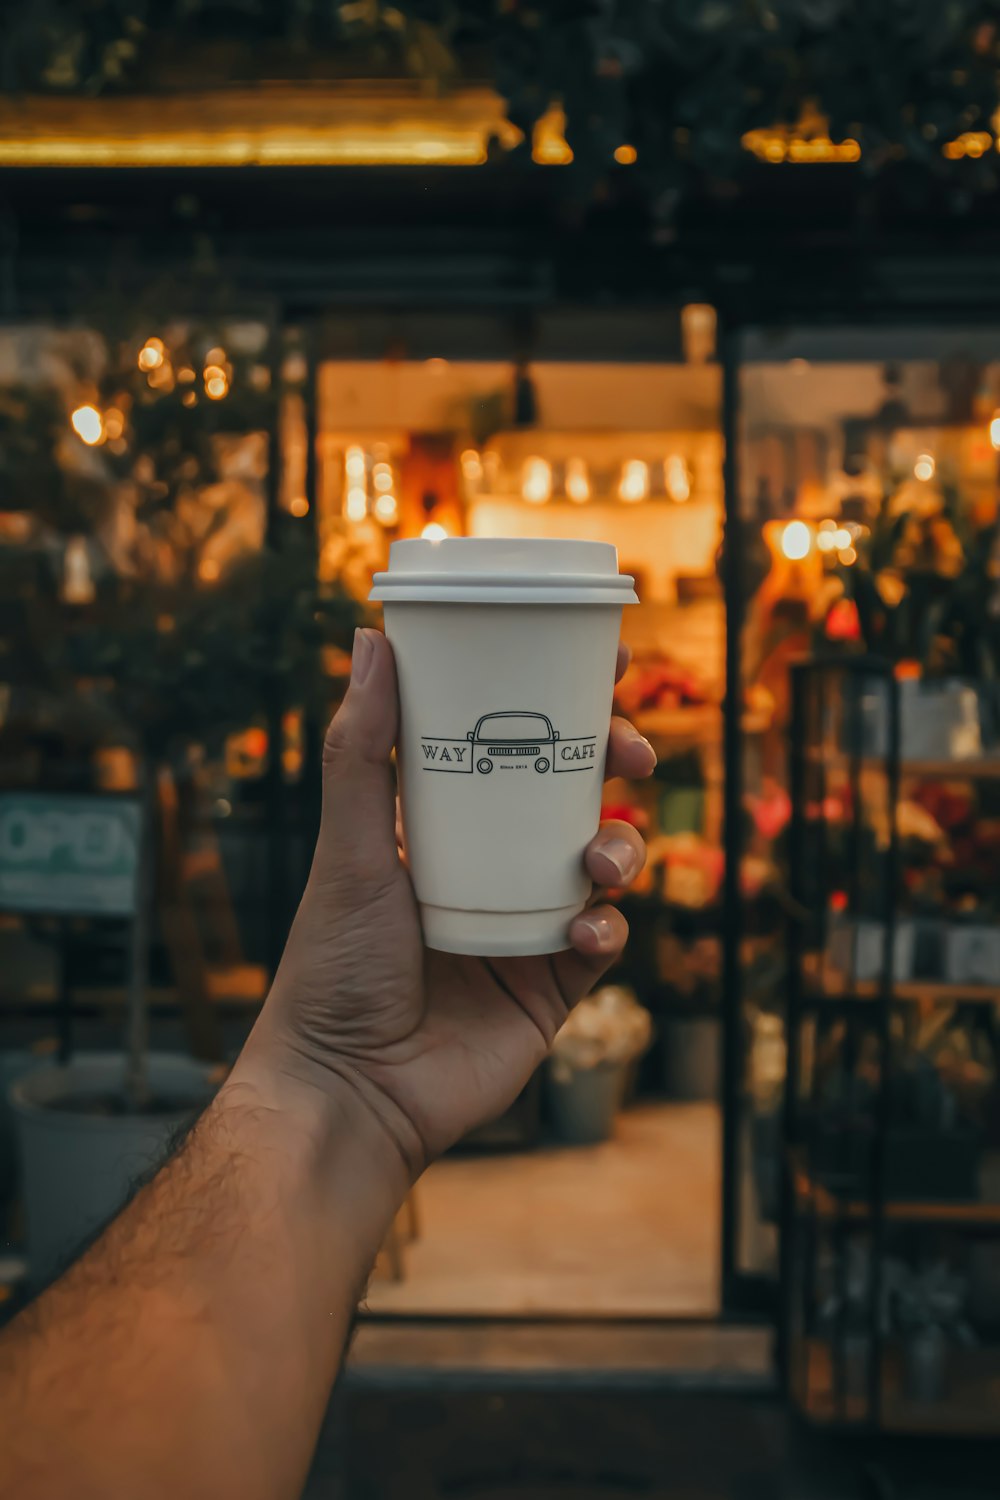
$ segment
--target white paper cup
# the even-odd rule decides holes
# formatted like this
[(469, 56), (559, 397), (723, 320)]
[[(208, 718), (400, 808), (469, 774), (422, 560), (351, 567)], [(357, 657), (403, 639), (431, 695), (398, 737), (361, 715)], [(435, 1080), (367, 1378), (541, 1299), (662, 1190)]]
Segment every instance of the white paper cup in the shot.
[(402, 713), (398, 765), (406, 851), (428, 946), (448, 952), (492, 956), (548, 953), (567, 948), (569, 923), (585, 906), (591, 889), (582, 854), (598, 826), (622, 606), (637, 601), (631, 577), (619, 575), (615, 547), (590, 541), (450, 539), (439, 542), (412, 540), (393, 543), (388, 572), (376, 574), (371, 598), (384, 604), (386, 632), (395, 653)]

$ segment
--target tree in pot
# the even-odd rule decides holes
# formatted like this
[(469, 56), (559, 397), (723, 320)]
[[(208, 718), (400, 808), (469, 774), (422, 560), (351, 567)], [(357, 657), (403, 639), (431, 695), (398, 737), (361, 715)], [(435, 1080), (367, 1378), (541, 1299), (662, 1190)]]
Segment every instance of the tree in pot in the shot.
[[(72, 746), (76, 789), (92, 789), (94, 758), (111, 746), (125, 749), (142, 809), (143, 837), (123, 1054), (78, 1058), (20, 1081), (11, 1097), (20, 1122), (33, 1276), (42, 1275), (98, 1221), (117, 1207), (132, 1177), (160, 1156), (176, 1128), (210, 1095), (212, 1070), (202, 1061), (149, 1054), (146, 973), (153, 899), (154, 836), (180, 776), (190, 778), (192, 764), (259, 717), (280, 725), (282, 708), (296, 705), (313, 724), (327, 708), (321, 649), (348, 644), (359, 607), (338, 587), (317, 585), (314, 547), (296, 506), (267, 523), (264, 489), (269, 463), (277, 463), (277, 413), (282, 394), (263, 330), (217, 323), (178, 325), (163, 336), (89, 338), (70, 345), (70, 378), (48, 392), (0, 392), (0, 421), (18, 442), (0, 445), (0, 462), (15, 454), (18, 499), (26, 517), (3, 561), (16, 573), (18, 561), (36, 560), (5, 648), (17, 689), (12, 714), (23, 726), (44, 721), (49, 742)], [(210, 1015), (202, 1028), (200, 1052), (216, 1049)], [(27, 513), (36, 492), (31, 477), (43, 479), (46, 504)]]

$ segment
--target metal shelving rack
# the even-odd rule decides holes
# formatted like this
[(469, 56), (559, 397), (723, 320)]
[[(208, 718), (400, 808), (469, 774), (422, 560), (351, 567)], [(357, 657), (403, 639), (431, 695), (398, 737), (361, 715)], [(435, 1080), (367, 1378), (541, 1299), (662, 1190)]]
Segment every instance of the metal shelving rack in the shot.
[[(914, 781), (1000, 778), (1000, 759), (910, 761), (901, 757), (900, 692), (891, 664), (873, 657), (810, 659), (792, 669), (787, 1020), (788, 1059), (784, 1113), (785, 1166), (782, 1209), (780, 1358), (786, 1390), (794, 1406), (810, 1421), (848, 1428), (1000, 1436), (1000, 1344), (963, 1351), (948, 1399), (915, 1401), (902, 1387), (898, 1342), (886, 1331), (887, 1257), (900, 1236), (934, 1236), (1000, 1237), (1000, 1201), (902, 1195), (890, 1181), (894, 1036), (910, 1017), (947, 1004), (996, 1024), (1000, 1011), (1000, 973), (995, 984), (960, 984), (937, 979), (896, 979), (894, 956), (903, 865), (898, 813), (901, 789)], [(852, 1079), (862, 1056), (874, 1085), (868, 1105), (848, 1110), (840, 1143), (853, 1168), (837, 1179), (817, 1159), (819, 1105), (815, 1060), (835, 1036), (844, 1078)], [(863, 889), (881, 937), (877, 973), (859, 980), (854, 948), (849, 973), (830, 963), (831, 893), (836, 887), (845, 920), (859, 917)], [(861, 701), (874, 684), (884, 705), (884, 754), (866, 753)], [(884, 798), (884, 842), (877, 858), (864, 869), (866, 808), (870, 809), (874, 782)]]

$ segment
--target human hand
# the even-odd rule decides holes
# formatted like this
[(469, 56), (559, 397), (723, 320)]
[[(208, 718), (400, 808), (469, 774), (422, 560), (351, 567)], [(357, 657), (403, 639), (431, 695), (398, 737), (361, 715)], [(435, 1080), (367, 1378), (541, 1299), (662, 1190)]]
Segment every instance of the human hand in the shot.
[[(585, 866), (595, 885), (595, 901), (570, 926), (571, 949), (548, 956), (486, 959), (424, 949), (414, 891), (397, 843), (394, 778), (390, 759), (398, 728), (398, 704), (393, 651), (380, 631), (359, 630), (355, 642), (350, 688), (328, 731), (324, 755), (323, 815), (310, 877), (255, 1038), (287, 1077), (321, 1089), (344, 1083), (387, 1132), (411, 1176), (472, 1128), (503, 1113), (543, 1059), (568, 1012), (619, 955), (629, 931), (622, 915), (602, 900), (601, 887), (628, 885), (642, 868), (646, 852), (638, 832), (624, 821), (603, 824), (584, 852)], [(656, 763), (653, 749), (626, 720), (613, 719), (605, 774), (635, 778), (650, 775)], [(618, 678), (627, 667), (628, 653), (619, 648)]]

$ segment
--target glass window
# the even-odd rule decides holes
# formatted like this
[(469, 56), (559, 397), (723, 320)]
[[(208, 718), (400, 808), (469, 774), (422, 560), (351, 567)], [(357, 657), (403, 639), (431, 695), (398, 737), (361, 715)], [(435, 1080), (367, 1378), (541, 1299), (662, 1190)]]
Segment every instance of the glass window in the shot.
[(784, 1004), (787, 892), (789, 663), (809, 652), (875, 651), (906, 675), (977, 674), (976, 652), (985, 646), (985, 605), (972, 632), (955, 621), (957, 579), (988, 574), (990, 529), (997, 519), (1000, 377), (995, 330), (927, 327), (919, 328), (803, 328), (750, 331), (742, 338), (740, 380), (740, 522), (747, 604), (742, 645), (744, 689), (743, 1058), (739, 1132), (738, 1267), (750, 1273), (775, 1272), (780, 1174), (780, 1113), (784, 1070)]

